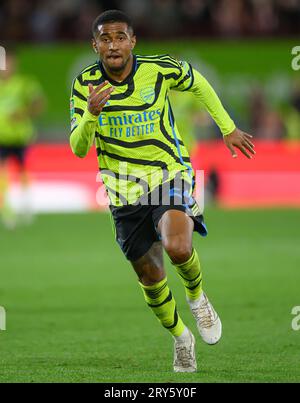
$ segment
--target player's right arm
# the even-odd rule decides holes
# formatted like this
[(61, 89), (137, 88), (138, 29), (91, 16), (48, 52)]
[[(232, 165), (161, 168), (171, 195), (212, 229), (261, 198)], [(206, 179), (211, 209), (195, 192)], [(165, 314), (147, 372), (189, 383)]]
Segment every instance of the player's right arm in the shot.
[(92, 83), (88, 85), (89, 95), (86, 99), (82, 92), (82, 88), (77, 79), (76, 79), (73, 85), (71, 101), (71, 130), (70, 143), (73, 153), (77, 156), (82, 158), (85, 157), (94, 141), (98, 118), (105, 104), (108, 100), (114, 87), (104, 88), (109, 82), (105, 81), (93, 89)]

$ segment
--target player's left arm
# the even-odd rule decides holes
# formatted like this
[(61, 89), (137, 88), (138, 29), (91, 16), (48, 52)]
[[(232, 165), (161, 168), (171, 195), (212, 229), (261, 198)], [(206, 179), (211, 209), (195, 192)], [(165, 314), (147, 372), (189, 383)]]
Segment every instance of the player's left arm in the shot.
[(200, 100), (218, 125), (223, 135), (224, 142), (230, 151), (233, 158), (237, 158), (236, 148), (240, 150), (247, 158), (251, 159), (253, 154), (255, 154), (254, 145), (251, 141), (252, 135), (248, 134), (237, 128), (232, 120), (224, 108), (218, 96), (212, 87), (204, 77), (197, 71), (193, 69), (194, 79), (194, 84), (192, 85), (191, 90)]
[(192, 66), (185, 62), (179, 62), (182, 72), (182, 76), (173, 86), (174, 89), (181, 91), (191, 91), (200, 101), (219, 127), (221, 132), (223, 135), (224, 142), (229, 149), (233, 157), (237, 158), (236, 148), (240, 150), (246, 157), (251, 159), (255, 153), (254, 149), (254, 145), (251, 140), (252, 136), (236, 127), (234, 123), (223, 106), (217, 94), (207, 80), (196, 70), (192, 68)]

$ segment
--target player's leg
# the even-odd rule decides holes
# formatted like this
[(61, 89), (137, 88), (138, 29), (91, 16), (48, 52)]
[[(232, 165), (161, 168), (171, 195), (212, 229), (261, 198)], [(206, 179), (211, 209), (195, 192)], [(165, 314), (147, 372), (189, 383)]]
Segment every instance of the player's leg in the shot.
[(187, 298), (192, 301), (198, 300), (202, 292), (202, 273), (200, 263), (197, 252), (193, 247), (192, 242), (192, 238), (194, 227), (194, 223), (191, 217), (182, 211), (176, 210), (168, 210), (163, 215), (158, 224), (158, 229), (161, 235), (163, 246), (176, 270), (184, 284)]
[(26, 163), (26, 159), (27, 147), (15, 147), (15, 155), (18, 166), (19, 177), (21, 192), (21, 209), (20, 211), (22, 220), (27, 224), (31, 223), (32, 219), (32, 203), (30, 191), (30, 179), (29, 174), (27, 170)]
[(174, 298), (168, 286), (166, 274), (163, 265), (163, 251), (161, 242), (155, 242), (145, 255), (135, 261), (130, 261), (137, 275), (147, 304), (151, 308), (158, 319), (165, 328), (169, 330), (172, 335), (176, 337), (181, 335), (183, 333), (185, 326), (178, 314)]
[(199, 331), (204, 341), (210, 344), (214, 344), (218, 342), (221, 336), (221, 322), (218, 316), (202, 290), (202, 273), (199, 258), (197, 252), (192, 245), (192, 237), (194, 226), (194, 220), (183, 211), (169, 209), (163, 214), (158, 224), (158, 229), (161, 235), (163, 246), (171, 260), (184, 285), (187, 299), (194, 317), (195, 317)]
[(0, 205), (1, 209), (3, 208), (5, 195), (6, 192), (8, 187), (8, 176), (7, 171), (6, 160), (0, 157)]
[(162, 325), (171, 333), (175, 340), (174, 357), (174, 370), (177, 372), (194, 372), (197, 368), (195, 354), (195, 342), (194, 337), (189, 330), (184, 324), (178, 313), (175, 300), (168, 286), (167, 279), (163, 264), (163, 251), (161, 242), (155, 242), (145, 255), (135, 261), (130, 261), (137, 275), (147, 304), (152, 310)]
[(1, 218), (4, 225), (9, 229), (14, 229), (16, 224), (14, 212), (11, 207), (8, 200), (9, 180), (8, 162), (9, 154), (9, 149), (5, 147), (1, 147), (0, 150), (0, 204)]

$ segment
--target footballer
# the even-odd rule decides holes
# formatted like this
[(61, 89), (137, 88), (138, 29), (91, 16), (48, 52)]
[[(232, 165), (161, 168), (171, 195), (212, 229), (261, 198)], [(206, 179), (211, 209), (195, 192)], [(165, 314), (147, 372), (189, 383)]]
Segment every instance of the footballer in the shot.
[(135, 271), (146, 302), (166, 330), (174, 337), (174, 357), (173, 368), (175, 372), (196, 372), (195, 337), (183, 322), (177, 309), (176, 302), (169, 288), (163, 260), (164, 249), (184, 286), (187, 300), (201, 337), (207, 344), (215, 344), (221, 339), (222, 325), (218, 315), (202, 289), (202, 272), (198, 255), (192, 243), (193, 230), (205, 237), (207, 232), (203, 217), (192, 194), (195, 185), (194, 174), (189, 155), (176, 125), (169, 98), (170, 90), (192, 92), (216, 122), (233, 157), (237, 157), (237, 148), (249, 159), (255, 152), (250, 135), (238, 129), (223, 107), (217, 95), (206, 79), (187, 62), (177, 60), (167, 54), (144, 56), (134, 54), (136, 39), (130, 18), (119, 10), (109, 10), (97, 17), (92, 26), (93, 33), (92, 46), (99, 60), (84, 69), (73, 81), (71, 100), (71, 131), (70, 144), (74, 154), (82, 158), (86, 156), (91, 146), (95, 143), (100, 171), (110, 202), (110, 210), (114, 223), (116, 240)]
[(12, 49), (7, 49), (6, 70), (0, 71), (0, 211), (2, 220), (5, 226), (9, 229), (14, 229), (17, 223), (17, 216), (10, 205), (7, 193), (9, 189), (10, 177), (8, 168), (10, 159), (15, 159), (18, 169), (22, 194), (20, 199), (21, 211), (23, 218), (27, 223), (31, 223), (32, 211), (30, 193), (30, 186), (29, 176), (26, 167), (26, 157), (28, 149), (35, 137), (34, 119), (43, 112), (45, 101), (42, 89), (40, 85), (34, 78), (21, 74), (18, 70), (18, 65), (16, 55)]

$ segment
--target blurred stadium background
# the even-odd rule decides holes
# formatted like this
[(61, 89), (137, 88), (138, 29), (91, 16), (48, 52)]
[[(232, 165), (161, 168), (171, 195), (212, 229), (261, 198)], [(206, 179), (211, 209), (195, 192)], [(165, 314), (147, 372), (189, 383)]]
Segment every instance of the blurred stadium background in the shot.
[[(10, 332), (2, 333), (0, 380), (143, 381), (199, 381), (198, 377), (173, 377), (168, 374), (171, 351), (166, 339), (144, 306), (130, 269), (114, 242), (107, 215), (94, 212), (104, 208), (95, 201), (100, 185), (96, 180), (97, 163), (93, 149), (84, 161), (73, 156), (69, 147), (69, 95), (73, 78), (87, 65), (96, 60), (90, 45), (92, 20), (103, 10), (117, 8), (126, 11), (133, 19), (138, 40), (136, 54), (168, 54), (190, 62), (210, 81), (238, 126), (254, 135), (257, 155), (251, 162), (240, 156), (234, 161), (224, 146), (217, 128), (205, 111), (201, 110), (190, 94), (173, 94), (172, 99), (177, 123), (192, 154), (194, 168), (205, 170), (207, 222), (211, 232), (207, 241), (195, 241), (202, 252), (207, 281), (236, 347), (226, 338), (213, 357), (203, 346), (204, 381), (237, 381), (300, 381), (300, 376), (295, 349), (300, 335), (290, 329), (290, 308), (300, 304), (299, 294), (300, 142), (300, 70), (292, 69), (292, 49), (300, 44), (300, 0), (294, 0), (118, 0), (101, 1), (65, 0), (54, 2), (47, 0), (2, 0), (0, 7), (0, 46), (13, 46), (17, 57), (19, 72), (38, 81), (45, 98), (44, 112), (35, 120), (36, 138), (29, 151), (26, 165), (29, 173), (32, 209), (39, 214), (30, 227), (19, 227), (10, 232), (0, 227), (0, 304), (7, 308)], [(151, 362), (151, 353), (143, 349), (143, 334), (135, 323), (137, 319), (144, 324), (155, 342), (164, 346), (164, 354), (152, 349), (166, 360), (159, 370), (163, 376), (154, 375), (156, 366), (144, 367), (137, 357), (144, 354)], [(133, 295), (121, 310), (124, 317), (109, 321), (108, 317), (121, 312), (117, 300), (112, 308), (109, 300), (110, 274), (120, 276), (120, 296)], [(22, 197), (13, 160), (10, 165), (11, 184), (8, 197), (13, 208), (19, 211)], [(184, 305), (182, 291), (170, 274), (170, 279), (180, 305)], [(123, 357), (120, 364), (108, 339), (116, 343), (121, 332), (123, 345), (117, 347), (117, 354)], [(97, 343), (102, 369), (98, 369), (93, 348)], [(132, 376), (125, 371), (128, 360), (132, 365)], [(100, 337), (105, 346), (105, 354), (98, 344)], [(136, 355), (130, 356), (129, 343)], [(136, 332), (133, 337), (128, 328)]]
[[(245, 1), (233, 0), (219, 1), (197, 0), (177, 1), (173, 0), (153, 1), (63, 1), (53, 4), (47, 1), (26, 1), (12, 0), (3, 2), (0, 11), (0, 36), (3, 41), (13, 42), (16, 46), (20, 73), (33, 77), (40, 83), (46, 98), (47, 106), (37, 122), (37, 144), (32, 148), (28, 158), (28, 166), (32, 179), (32, 195), (35, 211), (81, 210), (97, 207), (95, 196), (95, 172), (96, 164), (93, 152), (85, 162), (74, 159), (68, 147), (69, 118), (68, 99), (73, 78), (84, 67), (96, 59), (89, 46), (91, 21), (102, 10), (115, 7), (128, 11), (135, 23), (138, 40), (137, 53), (152, 54), (169, 53), (179, 58), (188, 60), (206, 76), (220, 95), (225, 105), (239, 126), (255, 135), (258, 154), (254, 163), (242, 160), (231, 161), (224, 147), (211, 143), (220, 139), (219, 131), (205, 112), (201, 111), (191, 94), (172, 94), (178, 124), (193, 155), (195, 168), (206, 170), (206, 181), (211, 180), (208, 188), (213, 190), (218, 201), (227, 206), (289, 205), (300, 206), (299, 142), (300, 136), (300, 83), (299, 72), (292, 69), (292, 50), (298, 42), (290, 36), (299, 34), (300, 4), (296, 1)], [(18, 189), (14, 188), (11, 192), (12, 201), (17, 207)], [(156, 18), (147, 20), (149, 13)]]

